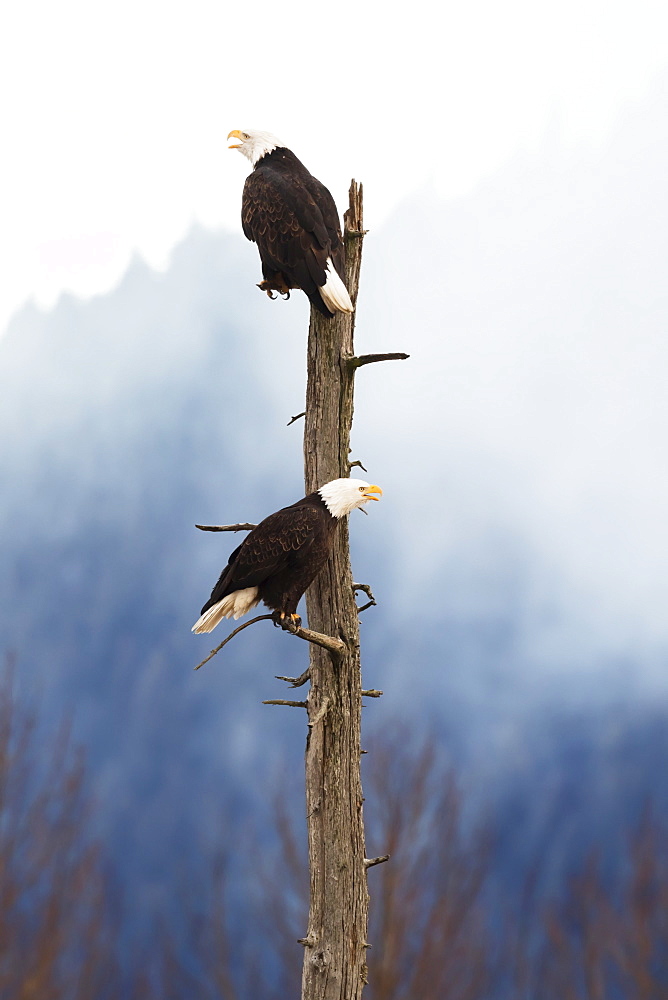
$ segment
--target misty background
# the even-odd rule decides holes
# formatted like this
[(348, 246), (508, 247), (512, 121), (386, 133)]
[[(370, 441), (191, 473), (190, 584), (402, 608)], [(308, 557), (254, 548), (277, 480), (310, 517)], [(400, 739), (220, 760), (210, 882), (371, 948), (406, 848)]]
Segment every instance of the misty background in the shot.
[[(385, 491), (369, 517), (351, 517), (353, 576), (371, 585), (379, 605), (362, 614), (364, 682), (386, 693), (364, 710), (366, 748), (398, 722), (433, 733), (457, 770), (471, 815), (494, 815), (499, 829), (494, 877), (510, 888), (539, 855), (548, 857), (546, 884), (571, 867), (598, 838), (613, 856), (624, 826), (637, 818), (649, 797), (666, 816), (668, 596), (666, 435), (668, 158), (667, 77), (661, 75), (621, 110), (596, 144), (565, 136), (557, 114), (533, 147), (511, 153), (465, 192), (449, 193), (426, 178), (398, 199), (366, 237), (356, 337), (358, 352), (407, 351), (411, 360), (366, 367), (358, 373), (352, 452)], [(81, 298), (66, 292), (45, 307), (30, 302), (16, 311), (0, 344), (0, 540), (0, 650), (13, 657), (17, 697), (38, 709), (45, 757), (63, 716), (86, 755), (97, 832), (115, 865), (129, 934), (146, 935), (156, 913), (178, 922), (173, 884), (225, 848), (241, 899), (246, 871), (243, 829), (270, 830), (273, 791), (279, 786), (299, 818), (304, 724), (298, 714), (260, 704), (284, 691), (274, 674), (299, 674), (307, 662), (305, 646), (264, 623), (248, 630), (197, 674), (191, 669), (214, 644), (189, 632), (235, 542), (230, 536), (198, 533), (193, 524), (255, 521), (302, 496), (301, 424), (285, 425), (303, 406), (308, 303), (303, 295), (272, 303), (254, 287), (261, 274), (256, 249), (237, 231), (194, 223), (159, 268), (137, 252), (115, 286)], [(310, 162), (308, 133), (297, 151), (345, 207), (345, 184), (335, 187), (325, 162)], [(227, 184), (239, 202), (243, 173)], [(354, 147), (345, 161), (348, 174), (358, 169)]]

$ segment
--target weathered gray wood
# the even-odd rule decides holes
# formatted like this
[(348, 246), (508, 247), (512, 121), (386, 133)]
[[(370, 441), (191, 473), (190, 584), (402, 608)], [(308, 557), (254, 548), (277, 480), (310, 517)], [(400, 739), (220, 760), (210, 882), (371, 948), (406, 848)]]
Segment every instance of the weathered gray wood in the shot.
[[(306, 751), (306, 800), (311, 894), (302, 983), (302, 1000), (360, 1000), (366, 979), (368, 904), (360, 769), (361, 751), (360, 738), (362, 694), (358, 613), (355, 603), (349, 553), (347, 522), (338, 526), (332, 557), (306, 595), (309, 628), (344, 641), (345, 652), (335, 657), (323, 648), (310, 645), (310, 689), (307, 701), (309, 728)], [(354, 352), (353, 347), (354, 313), (329, 319), (312, 309), (308, 343), (308, 372), (304, 442), (306, 493), (313, 491), (332, 479), (349, 476), (350, 433), (353, 415)], [(353, 181), (350, 190), (350, 209), (345, 213), (346, 283), (354, 305), (357, 299), (363, 238), (362, 188)]]

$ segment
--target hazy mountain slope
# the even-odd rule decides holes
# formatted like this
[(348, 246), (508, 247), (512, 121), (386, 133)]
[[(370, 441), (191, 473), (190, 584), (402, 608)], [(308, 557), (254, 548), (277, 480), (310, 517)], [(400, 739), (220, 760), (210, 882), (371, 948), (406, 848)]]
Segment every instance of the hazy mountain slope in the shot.
[[(197, 533), (193, 523), (257, 519), (301, 492), (300, 454), (285, 455), (263, 381), (253, 374), (252, 354), (257, 349), (252, 295), (246, 317), (239, 315), (230, 291), (242, 277), (252, 290), (252, 275), (237, 263), (238, 241), (193, 232), (166, 275), (155, 275), (137, 261), (116, 293), (87, 304), (65, 299), (49, 317), (26, 309), (1, 345), (0, 389), (2, 465), (7, 474), (2, 505), (3, 571), (0, 616), (3, 648), (16, 651), (20, 686), (37, 694), (48, 712), (73, 716), (75, 734), (88, 747), (109, 836), (134, 841), (143, 865), (163, 865), (177, 837), (193, 837), (193, 813), (197, 811), (196, 837), (216, 836), (204, 820), (209, 807), (217, 816), (221, 804), (205, 793), (237, 768), (239, 759), (264, 755), (249, 737), (243, 704), (244, 687), (273, 673), (257, 669), (257, 652), (267, 635), (236, 650), (233, 671), (221, 663), (207, 674), (192, 674), (192, 667), (211, 646), (208, 637), (198, 642), (189, 631), (231, 548), (231, 537)], [(153, 835), (169, 816), (168, 828), (157, 850)], [(269, 736), (280, 719), (263, 720)], [(128, 865), (138, 856), (124, 851)]]

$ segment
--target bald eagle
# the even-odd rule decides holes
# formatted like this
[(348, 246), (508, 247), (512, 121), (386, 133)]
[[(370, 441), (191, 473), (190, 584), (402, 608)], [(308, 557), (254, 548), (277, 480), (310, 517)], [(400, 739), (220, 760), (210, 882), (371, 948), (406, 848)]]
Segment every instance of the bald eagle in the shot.
[(303, 289), (314, 307), (330, 318), (337, 311), (351, 313), (353, 308), (344, 280), (344, 249), (337, 209), (329, 190), (309, 172), (299, 159), (274, 136), (267, 132), (233, 130), (227, 137), (240, 140), (229, 148), (238, 149), (249, 159), (254, 168), (244, 184), (242, 204), (242, 224), (245, 237), (258, 244), (264, 280), (257, 286), (273, 298), (273, 291), (289, 296), (290, 289)]
[(192, 630), (199, 633), (212, 631), (223, 618), (240, 618), (262, 601), (276, 613), (277, 620), (282, 622), (288, 619), (297, 626), (301, 621), (296, 611), (300, 598), (325, 564), (332, 548), (335, 526), (339, 520), (370, 500), (378, 500), (382, 494), (380, 487), (355, 479), (337, 479), (293, 504), (270, 515), (251, 531), (242, 543), (232, 554)]

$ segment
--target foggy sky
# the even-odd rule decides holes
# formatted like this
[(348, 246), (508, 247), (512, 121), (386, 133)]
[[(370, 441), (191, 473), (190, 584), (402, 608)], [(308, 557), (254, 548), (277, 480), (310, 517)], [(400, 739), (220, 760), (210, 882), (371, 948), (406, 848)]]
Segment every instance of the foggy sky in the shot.
[[(384, 18), (375, 4), (338, 3), (335, 14), (301, 0), (282, 18), (263, 0), (246, 9), (197, 0), (186, 11), (147, 0), (90, 6), (79, 0), (66, 0), (56, 8), (31, 0), (5, 9), (0, 37), (0, 79), (5, 98), (0, 109), (0, 133), (7, 151), (0, 194), (0, 266), (0, 328), (29, 295), (50, 306), (64, 289), (86, 297), (113, 288), (136, 250), (153, 265), (164, 266), (172, 248), (195, 221), (239, 232), (239, 197), (248, 163), (226, 149), (225, 137), (232, 128), (258, 127), (277, 133), (341, 199), (352, 174), (366, 183), (368, 223), (375, 227), (431, 177), (445, 199), (468, 192), (519, 152), (536, 151), (552, 122), (558, 120), (567, 149), (601, 148), (617, 118), (645, 96), (668, 61), (665, 5), (658, 0), (623, 0), (612, 5), (601, 0), (568, 0), (554, 5), (512, 0), (500, 7), (489, 0), (436, 6), (424, 0)], [(313, 81), (302, 69), (312, 59), (324, 68)], [(274, 101), (277, 90), (290, 96)]]

